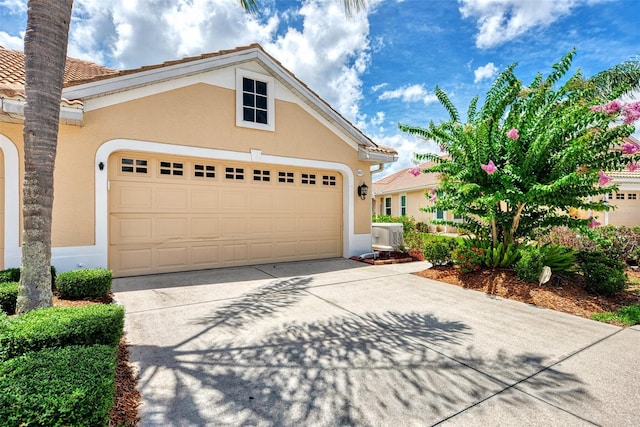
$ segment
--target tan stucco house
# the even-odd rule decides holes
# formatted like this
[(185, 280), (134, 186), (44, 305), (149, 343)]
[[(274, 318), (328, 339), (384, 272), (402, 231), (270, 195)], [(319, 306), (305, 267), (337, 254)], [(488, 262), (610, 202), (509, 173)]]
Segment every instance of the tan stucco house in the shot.
[[(61, 107), (61, 122), (56, 163), (51, 262), (61, 271), (84, 267), (108, 267), (118, 276), (124, 276), (331, 257), (347, 257), (371, 251), (370, 202), (360, 199), (357, 189), (363, 184), (371, 186), (371, 169), (398, 159), (395, 150), (378, 146), (257, 45), (244, 47), (121, 72), (83, 61), (68, 58)], [(24, 53), (0, 48), (0, 268), (20, 266), (21, 192), (23, 165)]]
[[(435, 226), (431, 224), (431, 220), (438, 219), (452, 221), (456, 220), (451, 212), (440, 210), (433, 212), (425, 212), (421, 209), (432, 205), (428, 191), (434, 191), (438, 183), (438, 175), (433, 173), (422, 173), (415, 175), (410, 172), (415, 168), (406, 168), (373, 182), (373, 212), (378, 215), (385, 215), (400, 216), (405, 215), (414, 217), (416, 221), (429, 225), (432, 231), (437, 231)], [(444, 232), (457, 232), (456, 228), (449, 226), (441, 226), (440, 230)], [(431, 166), (428, 162), (417, 166), (421, 170)]]

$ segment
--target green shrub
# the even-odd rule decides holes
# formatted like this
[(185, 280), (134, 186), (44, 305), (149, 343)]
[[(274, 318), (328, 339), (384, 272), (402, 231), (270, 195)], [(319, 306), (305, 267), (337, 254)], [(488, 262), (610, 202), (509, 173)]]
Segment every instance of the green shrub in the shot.
[(540, 247), (540, 250), (544, 258), (544, 265), (549, 266), (554, 273), (561, 274), (575, 274), (576, 258), (576, 252), (572, 248), (561, 245), (556, 245), (546, 244)]
[(531, 283), (537, 283), (541, 272), (545, 265), (544, 260), (544, 255), (542, 252), (540, 247), (533, 245), (527, 246), (521, 249), (521, 258), (512, 266), (519, 280), (522, 280)]
[(597, 294), (609, 296), (625, 290), (627, 278), (625, 272), (625, 266), (618, 260), (612, 258), (599, 251), (580, 251), (577, 255), (577, 259), (579, 263), (580, 269), (586, 280), (586, 286), (588, 290)]
[(610, 312), (598, 313), (593, 314), (593, 319), (604, 322), (612, 322), (624, 324), (630, 326), (640, 324), (640, 304), (635, 304), (633, 305), (619, 308), (617, 312), (615, 313)]
[(111, 290), (112, 278), (112, 273), (109, 269), (87, 269), (70, 271), (59, 274), (56, 280), (56, 287), (61, 298), (70, 299), (93, 298), (107, 296)]
[(463, 273), (468, 273), (479, 270), (484, 266), (485, 250), (471, 245), (471, 246), (464, 244), (465, 245), (460, 245), (454, 250), (452, 255), (455, 262)]
[(423, 222), (417, 222), (416, 225), (416, 230), (421, 233), (428, 233), (430, 232), (430, 228), (428, 224)]
[[(11, 282), (19, 282), (21, 275), (21, 268), (11, 268), (4, 270), (0, 271), (0, 283)], [(51, 273), (52, 279), (51, 281), (52, 287), (53, 290), (55, 286), (56, 274), (56, 268), (53, 266), (51, 266)]]
[(71, 345), (87, 345), (102, 344), (116, 346), (122, 334), (124, 319), (124, 311), (122, 307), (111, 304), (96, 304), (82, 307), (58, 307), (39, 309), (31, 311), (10, 319), (0, 329), (0, 361), (7, 360), (29, 352), (51, 347), (63, 347)]
[(0, 417), (3, 426), (106, 426), (108, 422), (108, 413), (113, 404), (115, 389), (116, 348), (108, 346), (97, 345), (88, 347), (80, 346), (71, 346), (60, 349), (45, 349), (35, 352), (30, 352), (20, 357), (0, 363)]
[(453, 239), (431, 239), (426, 242), (423, 251), (425, 259), (435, 265), (444, 265), (452, 261), (452, 252), (457, 246), (457, 242)]
[(17, 282), (5, 282), (0, 284), (0, 310), (8, 314), (15, 314), (17, 299), (19, 283)]

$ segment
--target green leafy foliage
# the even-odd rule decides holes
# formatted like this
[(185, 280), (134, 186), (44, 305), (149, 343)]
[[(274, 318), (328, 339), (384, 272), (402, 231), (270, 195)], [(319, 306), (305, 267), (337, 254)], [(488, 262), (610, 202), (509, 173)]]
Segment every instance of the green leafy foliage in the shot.
[(81, 307), (55, 307), (34, 310), (12, 318), (0, 325), (0, 361), (11, 359), (31, 351), (36, 351), (44, 348), (63, 347), (71, 345), (87, 345), (102, 344), (116, 346), (121, 338), (124, 322), (124, 309), (116, 305), (95, 304)]
[(444, 91), (436, 87), (435, 94), (449, 114), (450, 120), (437, 124), (431, 122), (427, 128), (401, 124), (399, 129), (440, 145), (447, 155), (431, 154), (418, 155), (418, 160), (433, 162), (424, 172), (440, 174), (441, 179), (437, 189), (438, 198), (426, 211), (446, 210), (463, 219), (463, 223), (441, 222), (473, 233), (477, 237), (490, 240), (494, 249), (500, 241), (506, 245), (537, 230), (562, 225), (572, 228), (585, 228), (591, 221), (569, 215), (570, 208), (591, 211), (607, 211), (612, 208), (599, 197), (617, 188), (601, 179), (604, 171), (621, 170), (629, 164), (640, 160), (640, 153), (626, 154), (616, 148), (636, 129), (630, 124), (620, 124), (622, 109), (603, 108), (609, 102), (628, 92), (640, 83), (640, 62), (636, 59), (586, 79), (579, 71), (567, 77), (575, 52), (571, 51), (560, 60), (546, 77), (539, 73), (527, 87), (514, 74), (516, 63), (499, 74), (479, 109), (475, 97), (469, 106), (467, 122), (463, 122), (458, 111)]
[(574, 249), (565, 246), (545, 244), (545, 245), (540, 246), (540, 252), (543, 257), (543, 261), (544, 265), (550, 267), (553, 273), (560, 274), (566, 274), (570, 275), (575, 273), (576, 261), (576, 254)]
[(15, 314), (18, 291), (19, 283), (17, 282), (0, 282), (0, 310), (7, 314)]
[(116, 354), (115, 347), (102, 345), (88, 346), (74, 346), (30, 352), (17, 358), (0, 363), (0, 417), (3, 426), (106, 426), (108, 422), (108, 413), (113, 404), (115, 389), (115, 374)]
[(423, 252), (425, 260), (429, 261), (434, 265), (445, 265), (452, 261), (452, 252), (457, 246), (456, 240), (448, 238), (450, 239), (431, 239), (427, 241), (424, 247)]
[[(20, 282), (21, 272), (20, 268), (11, 268), (0, 271), (0, 283), (9, 282)], [(56, 272), (56, 268), (53, 266), (51, 266), (52, 284), (52, 290), (55, 286)]]
[(480, 270), (484, 265), (485, 253), (485, 249), (484, 249), (471, 245), (461, 244), (453, 252), (453, 259), (463, 273), (469, 273)]
[(375, 213), (372, 217), (372, 223), (403, 223), (403, 232), (406, 233), (416, 231), (416, 222), (414, 217), (405, 215), (401, 216), (381, 215), (375, 215)]
[(625, 325), (632, 326), (640, 323), (640, 304), (635, 304), (633, 305), (619, 308), (617, 312), (613, 313), (613, 312), (596, 313), (592, 316), (594, 320), (610, 323), (624, 324)]
[(535, 245), (530, 245), (521, 249), (521, 257), (519, 261), (514, 264), (513, 268), (519, 280), (522, 280), (531, 283), (537, 283), (545, 263), (544, 262), (544, 255), (539, 247)]
[(576, 257), (579, 263), (580, 269), (586, 280), (586, 285), (588, 290), (597, 294), (608, 296), (613, 295), (620, 292), (626, 288), (627, 277), (625, 271), (625, 267), (620, 261), (610, 258), (602, 252), (594, 251), (579, 251)]
[(107, 296), (111, 290), (112, 278), (112, 273), (109, 269), (92, 269), (76, 270), (62, 273), (57, 276), (56, 285), (61, 298), (70, 299), (93, 298)]

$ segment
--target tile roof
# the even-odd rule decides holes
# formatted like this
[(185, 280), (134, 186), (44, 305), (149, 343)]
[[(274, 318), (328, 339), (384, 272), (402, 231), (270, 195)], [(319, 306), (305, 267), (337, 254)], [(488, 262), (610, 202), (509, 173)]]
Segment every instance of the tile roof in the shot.
[[(0, 95), (5, 95), (9, 97), (24, 96), (24, 85), (25, 81), (24, 62), (24, 52), (15, 50), (10, 50), (0, 46)], [(112, 76), (116, 74), (116, 70), (86, 61), (71, 58), (67, 58), (63, 82), (64, 86), (70, 85), (77, 81), (82, 81), (105, 75)]]
[[(434, 186), (438, 181), (438, 175), (434, 173), (422, 173), (417, 176), (415, 176), (409, 172), (412, 168), (406, 168), (372, 183), (374, 194), (386, 194), (407, 191), (419, 190)], [(421, 170), (432, 165), (431, 161), (418, 166)]]

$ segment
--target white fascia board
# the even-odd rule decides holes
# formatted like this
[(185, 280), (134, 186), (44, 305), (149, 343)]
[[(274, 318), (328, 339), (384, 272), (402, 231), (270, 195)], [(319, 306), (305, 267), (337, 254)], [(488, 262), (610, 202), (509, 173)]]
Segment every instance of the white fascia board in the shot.
[[(69, 107), (61, 104), (60, 109), (60, 119), (63, 123), (73, 125), (83, 125), (83, 108)], [(24, 110), (26, 102), (22, 100), (2, 99), (2, 111), (8, 114), (18, 116), (22, 119), (24, 119)]]
[(209, 71), (252, 60), (256, 57), (254, 49), (237, 52), (224, 55), (167, 66), (157, 68), (109, 78), (75, 86), (68, 87), (63, 89), (63, 97), (67, 99), (88, 99), (134, 88), (190, 75)]
[(390, 163), (398, 161), (398, 155), (389, 154), (376, 152), (370, 152), (363, 148), (359, 148), (358, 159), (362, 161), (366, 161), (374, 163), (379, 163), (381, 162), (386, 163)]

